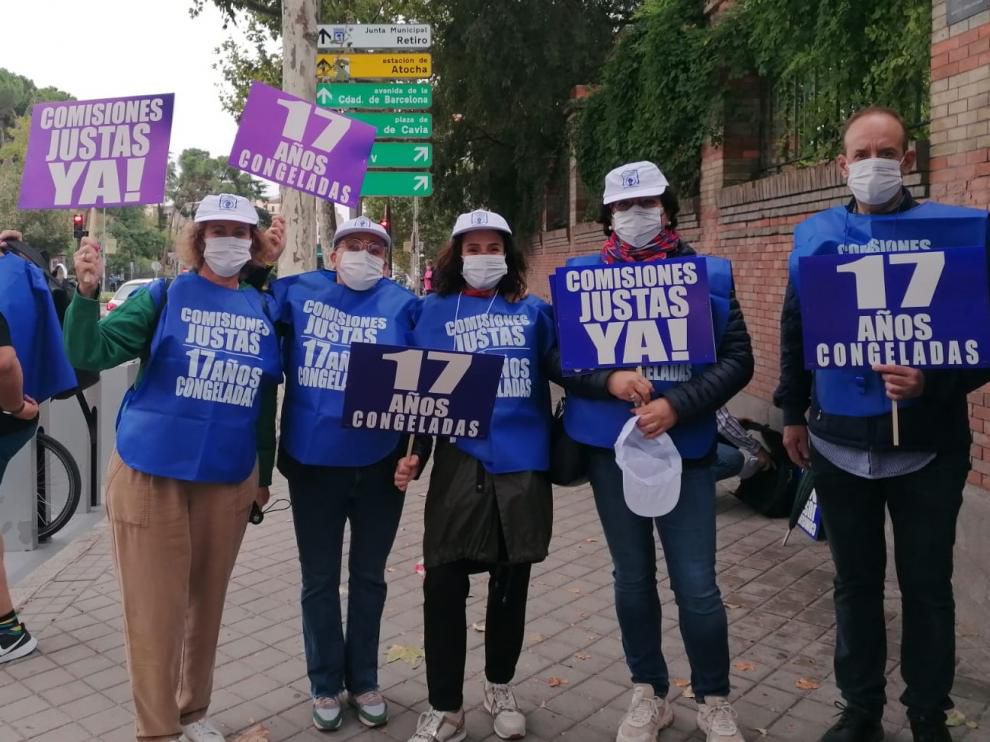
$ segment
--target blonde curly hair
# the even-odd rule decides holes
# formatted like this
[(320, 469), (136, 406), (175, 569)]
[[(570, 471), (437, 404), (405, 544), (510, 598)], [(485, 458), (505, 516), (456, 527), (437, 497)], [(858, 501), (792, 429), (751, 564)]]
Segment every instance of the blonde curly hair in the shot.
[[(191, 269), (198, 272), (204, 263), (205, 237), (206, 228), (209, 222), (190, 222), (183, 229), (175, 243), (175, 252), (178, 260)], [(250, 225), (250, 233), (252, 242), (251, 249), (252, 261), (261, 264), (258, 256), (262, 254), (264, 246), (262, 239), (263, 232), (255, 225)]]

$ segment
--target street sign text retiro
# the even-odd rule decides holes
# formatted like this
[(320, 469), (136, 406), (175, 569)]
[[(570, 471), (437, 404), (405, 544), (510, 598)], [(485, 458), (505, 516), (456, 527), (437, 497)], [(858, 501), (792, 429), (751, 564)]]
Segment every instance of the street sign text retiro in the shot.
[(317, 37), (318, 49), (394, 49), (413, 50), (430, 48), (432, 39), (431, 26), (427, 24), (339, 24), (335, 25), (320, 25)]

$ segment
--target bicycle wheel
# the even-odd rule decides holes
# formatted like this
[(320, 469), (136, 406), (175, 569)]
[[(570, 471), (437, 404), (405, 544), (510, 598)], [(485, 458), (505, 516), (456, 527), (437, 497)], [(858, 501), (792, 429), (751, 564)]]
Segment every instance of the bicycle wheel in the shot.
[(72, 455), (61, 443), (40, 431), (37, 435), (37, 492), (38, 536), (39, 540), (46, 540), (66, 525), (74, 513), (80, 501), (82, 485), (80, 472)]

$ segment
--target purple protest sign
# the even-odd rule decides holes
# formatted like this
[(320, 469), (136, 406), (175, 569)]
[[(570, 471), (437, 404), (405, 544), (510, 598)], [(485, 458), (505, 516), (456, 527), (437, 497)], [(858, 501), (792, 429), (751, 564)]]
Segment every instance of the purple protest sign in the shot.
[(825, 255), (800, 258), (799, 287), (806, 368), (817, 369), (867, 368), (875, 364), (893, 364), (922, 368), (969, 368), (990, 366), (990, 290), (987, 283), (987, 256), (985, 247), (955, 247), (943, 251), (929, 250), (863, 255)]
[(32, 119), (18, 206), (22, 209), (40, 209), (103, 206), (130, 206), (163, 202), (174, 101), (174, 93), (93, 100), (37, 103), (32, 108)]
[(707, 267), (703, 258), (684, 258), (642, 263), (606, 265), (569, 266), (556, 271), (551, 281), (562, 368), (571, 371), (586, 369), (704, 363), (715, 361), (716, 354)]
[(232, 167), (290, 188), (347, 206), (354, 206), (358, 201), (376, 131), (375, 127), (338, 114), (260, 82), (254, 82), (249, 93), (229, 160)]

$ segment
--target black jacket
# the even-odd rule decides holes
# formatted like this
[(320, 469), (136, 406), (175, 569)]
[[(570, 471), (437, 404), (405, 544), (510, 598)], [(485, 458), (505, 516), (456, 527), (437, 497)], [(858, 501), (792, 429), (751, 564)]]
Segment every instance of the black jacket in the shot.
[[(862, 449), (893, 449), (891, 416), (855, 417), (827, 414), (822, 411), (814, 393), (814, 373), (804, 367), (803, 330), (799, 298), (789, 279), (781, 317), (781, 333), (780, 380), (774, 395), (774, 404), (783, 410), (784, 425), (808, 425), (816, 436), (834, 443)], [(900, 450), (933, 452), (967, 451), (971, 440), (966, 395), (990, 381), (990, 369), (968, 370), (926, 370), (924, 393), (914, 405), (899, 408)], [(907, 190), (897, 212), (910, 210), (918, 205)], [(856, 207), (853, 199), (847, 207), (851, 211)], [(810, 420), (805, 418), (810, 407)]]
[[(729, 316), (727, 324), (716, 351), (717, 360), (710, 368), (686, 382), (667, 390), (663, 394), (677, 413), (679, 423), (714, 414), (747, 385), (753, 376), (754, 361), (750, 338), (740, 306), (733, 292), (730, 301)], [(695, 256), (697, 252), (688, 244), (681, 241), (673, 257)], [(599, 387), (603, 387), (611, 371), (600, 371), (588, 376), (597, 379)], [(585, 394), (578, 389), (577, 394)], [(709, 456), (701, 460), (707, 462)]]

